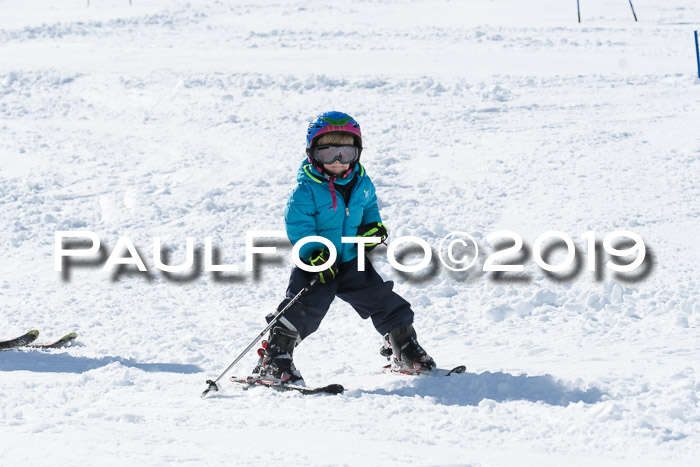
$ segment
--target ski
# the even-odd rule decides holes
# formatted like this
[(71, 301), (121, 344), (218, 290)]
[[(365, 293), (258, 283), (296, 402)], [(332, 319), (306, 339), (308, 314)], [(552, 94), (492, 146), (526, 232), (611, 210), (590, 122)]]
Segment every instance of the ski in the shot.
[(24, 335), (16, 338), (4, 341), (0, 341), (0, 350), (7, 350), (12, 349), (30, 344), (38, 338), (39, 332), (38, 330), (32, 330)]
[(387, 365), (382, 368), (383, 373), (388, 373), (410, 375), (447, 376), (454, 374), (460, 374), (466, 372), (466, 366), (463, 365), (457, 366), (451, 369), (437, 368), (431, 370), (423, 371), (393, 370), (391, 365)]
[(246, 389), (255, 386), (263, 386), (273, 388), (280, 391), (288, 391), (293, 390), (305, 395), (318, 394), (341, 394), (344, 390), (344, 386), (337, 384), (332, 384), (321, 387), (311, 388), (290, 384), (276, 384), (272, 381), (266, 380), (251, 376), (244, 378), (233, 376), (229, 379), (236, 383), (247, 385)]
[(39, 343), (31, 343), (26, 345), (29, 347), (36, 348), (49, 349), (58, 348), (66, 346), (71, 345), (74, 340), (78, 337), (77, 333), (72, 332), (53, 342)]

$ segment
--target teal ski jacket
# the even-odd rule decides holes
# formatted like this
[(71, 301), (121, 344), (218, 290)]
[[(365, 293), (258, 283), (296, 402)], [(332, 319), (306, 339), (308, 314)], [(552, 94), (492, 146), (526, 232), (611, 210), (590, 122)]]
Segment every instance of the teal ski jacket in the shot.
[[(336, 262), (339, 264), (347, 262), (357, 257), (357, 245), (353, 243), (341, 243), (341, 237), (355, 237), (359, 226), (375, 222), (381, 222), (374, 185), (359, 161), (352, 172), (343, 178), (328, 177), (320, 172), (306, 160), (301, 165), (297, 174), (298, 185), (289, 197), (285, 211), (285, 226), (288, 237), (293, 245), (303, 238), (309, 236), (323, 236), (334, 244), (338, 256)], [(300, 258), (307, 261), (314, 250), (325, 247), (321, 242), (309, 242), (300, 249)], [(335, 185), (344, 185), (352, 182), (353, 176), (357, 178), (346, 206), (343, 196), (335, 191)]]

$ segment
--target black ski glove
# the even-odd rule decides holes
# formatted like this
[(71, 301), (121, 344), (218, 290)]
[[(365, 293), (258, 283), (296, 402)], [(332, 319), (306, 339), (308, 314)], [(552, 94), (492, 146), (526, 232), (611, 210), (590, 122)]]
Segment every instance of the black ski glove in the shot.
[[(376, 222), (368, 224), (359, 226), (357, 230), (357, 237), (380, 237), (383, 244), (388, 237), (388, 231), (384, 225), (380, 222)], [(365, 252), (368, 252), (375, 248), (379, 243), (371, 243), (365, 245)]]
[[(313, 266), (319, 266), (328, 262), (329, 256), (329, 252), (325, 248), (321, 248), (314, 251), (311, 255), (305, 262)], [(334, 263), (328, 269), (318, 272), (310, 273), (314, 276), (317, 277), (321, 284), (325, 284), (328, 283), (336, 278), (338, 274), (338, 266)]]

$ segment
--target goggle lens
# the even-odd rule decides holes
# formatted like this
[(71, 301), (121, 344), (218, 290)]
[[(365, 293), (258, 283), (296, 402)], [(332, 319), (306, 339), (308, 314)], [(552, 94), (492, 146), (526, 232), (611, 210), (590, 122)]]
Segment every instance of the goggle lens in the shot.
[(314, 158), (315, 160), (324, 164), (331, 164), (337, 160), (344, 164), (348, 164), (356, 161), (359, 157), (359, 149), (357, 146), (347, 145), (341, 146), (323, 146), (314, 148)]

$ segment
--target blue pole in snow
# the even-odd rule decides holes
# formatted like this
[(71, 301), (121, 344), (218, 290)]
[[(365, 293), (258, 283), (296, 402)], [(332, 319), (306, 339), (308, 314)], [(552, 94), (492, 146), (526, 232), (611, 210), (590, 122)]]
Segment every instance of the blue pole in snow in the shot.
[(578, 17), (578, 21), (580, 24), (581, 20), (580, 11), (580, 7), (579, 0), (577, 0), (577, 5)]
[(632, 0), (629, 0), (629, 3), (631, 7), (635, 21), (637, 21), (637, 17), (632, 3)]
[(698, 44), (698, 30), (694, 31), (695, 42), (696, 52), (696, 57), (698, 69), (698, 77), (700, 80), (700, 52)]

